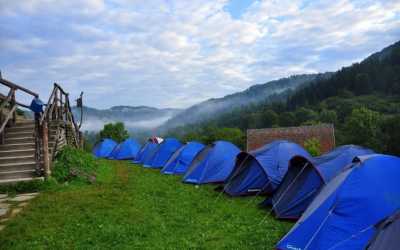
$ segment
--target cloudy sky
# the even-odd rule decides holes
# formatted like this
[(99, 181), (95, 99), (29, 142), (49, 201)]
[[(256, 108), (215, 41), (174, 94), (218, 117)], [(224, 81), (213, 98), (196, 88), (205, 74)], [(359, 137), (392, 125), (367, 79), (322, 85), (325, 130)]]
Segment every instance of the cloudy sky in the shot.
[(219, 97), (242, 90), (254, 84), (294, 74), (332, 71), (360, 60), (370, 54), (400, 39), (400, 1), (396, 0), (218, 0), (22, 0), (16, 1), (0, 0), (0, 68), (4, 77), (40, 92), (43, 100), (47, 98), (53, 82), (59, 82), (75, 97), (82, 89), (85, 93), (87, 105), (102, 108), (117, 105), (146, 105), (158, 107), (174, 107), (183, 108), (212, 97)]

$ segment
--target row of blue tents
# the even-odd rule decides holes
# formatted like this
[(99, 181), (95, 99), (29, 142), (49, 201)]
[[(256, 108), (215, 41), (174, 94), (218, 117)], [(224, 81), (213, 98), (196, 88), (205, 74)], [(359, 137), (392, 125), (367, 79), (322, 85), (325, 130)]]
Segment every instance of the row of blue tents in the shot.
[[(130, 160), (147, 168), (161, 169), (161, 173), (183, 175), (182, 182), (195, 184), (218, 183), (224, 193), (232, 197), (264, 195), (268, 197), (259, 205), (268, 209), (279, 219), (294, 219), (298, 221), (291, 230), (277, 245), (276, 249), (364, 249), (368, 246), (380, 247), (380, 243), (371, 243), (372, 239), (382, 239), (373, 234), (383, 233), (376, 224), (392, 216), (400, 209), (400, 158), (394, 156), (378, 154), (369, 149), (353, 145), (341, 146), (319, 157), (313, 157), (300, 146), (292, 142), (280, 140), (268, 144), (252, 152), (241, 152), (238, 147), (228, 141), (217, 141), (210, 145), (206, 145), (193, 141), (184, 144), (173, 138), (162, 139), (158, 138), (150, 138), (142, 147), (135, 141), (130, 139), (118, 144), (109, 139), (102, 140), (94, 149), (95, 156), (104, 158)], [(398, 247), (398, 238), (395, 243), (385, 244), (385, 250), (389, 245)]]

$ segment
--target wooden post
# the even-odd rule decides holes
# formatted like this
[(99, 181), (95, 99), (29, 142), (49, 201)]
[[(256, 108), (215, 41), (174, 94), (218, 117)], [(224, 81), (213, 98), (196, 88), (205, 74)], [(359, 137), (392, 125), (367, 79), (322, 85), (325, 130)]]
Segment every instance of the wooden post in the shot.
[(50, 176), (51, 175), (50, 162), (49, 154), (48, 135), (48, 127), (47, 122), (44, 122), (42, 126), (43, 144), (43, 161), (44, 173), (46, 178)]
[[(4, 131), (0, 133), (0, 144), (3, 144), (4, 142), (4, 133), (5, 135)], [(3, 110), (0, 109), (0, 124), (4, 123), (3, 122)]]
[(62, 99), (63, 95), (61, 91), (59, 91), (60, 96), (59, 97), (59, 110), (58, 119), (61, 120), (63, 119), (63, 110)]
[(78, 131), (79, 139), (80, 149), (84, 149), (84, 140), (85, 140), (82, 132), (80, 131)]
[[(16, 94), (15, 96), (16, 89), (12, 89), (11, 103), (10, 101), (11, 106), (12, 108), (15, 104), (16, 106)], [(14, 125), (15, 125), (16, 121), (16, 110), (12, 115), (12, 117), (11, 124)]]
[(57, 120), (58, 118), (58, 89), (55, 89), (54, 99), (53, 104), (54, 106), (52, 114), (52, 119)]

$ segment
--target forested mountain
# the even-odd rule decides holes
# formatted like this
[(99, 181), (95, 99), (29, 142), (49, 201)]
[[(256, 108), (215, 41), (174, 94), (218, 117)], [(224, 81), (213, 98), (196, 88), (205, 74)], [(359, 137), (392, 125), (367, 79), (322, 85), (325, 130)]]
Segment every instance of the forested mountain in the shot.
[(332, 74), (328, 73), (324, 74), (309, 74), (297, 75), (268, 82), (267, 83), (254, 85), (244, 91), (235, 93), (221, 98), (213, 98), (200, 103), (186, 109), (163, 124), (162, 128), (171, 128), (182, 125), (196, 123), (206, 121), (215, 117), (215, 116), (230, 112), (236, 108), (268, 101), (285, 99), (288, 94), (300, 87), (310, 84), (314, 81), (322, 79), (327, 79)]
[(345, 67), (326, 78), (318, 78), (307, 85), (290, 94), (287, 99), (273, 102), (268, 101), (244, 107), (239, 107), (227, 113), (220, 115), (209, 121), (200, 123), (196, 125), (184, 126), (169, 131), (168, 134), (180, 137), (183, 139), (200, 137), (212, 133), (222, 127), (240, 128), (244, 134), (245, 129), (284, 126), (293, 126), (326, 122), (335, 123), (337, 144), (352, 143), (370, 147), (380, 152), (388, 152), (394, 154), (400, 154), (400, 147), (398, 143), (400, 139), (400, 41), (372, 55), (361, 62)]
[(289, 98), (288, 104), (289, 108), (294, 108), (299, 106), (310, 105), (314, 104), (328, 97), (335, 96), (346, 90), (351, 92), (355, 95), (362, 95), (374, 93), (380, 93), (386, 95), (393, 95), (400, 94), (400, 46), (400, 42), (398, 42), (372, 55), (360, 63), (356, 63), (349, 67), (343, 68), (337, 72), (329, 79), (318, 81), (299, 91)]

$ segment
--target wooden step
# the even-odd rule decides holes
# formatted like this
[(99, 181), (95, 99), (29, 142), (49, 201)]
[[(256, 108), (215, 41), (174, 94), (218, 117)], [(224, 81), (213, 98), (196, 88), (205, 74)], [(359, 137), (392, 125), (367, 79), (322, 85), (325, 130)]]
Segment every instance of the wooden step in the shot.
[(24, 127), (35, 127), (35, 122), (18, 122), (15, 124), (11, 126), (13, 127), (17, 127), (15, 128)]
[(0, 150), (0, 157), (4, 157), (21, 156), (34, 155), (35, 153), (35, 149), (33, 148), (29, 149), (9, 150)]
[(4, 144), (0, 145), (0, 151), (7, 150), (22, 150), (35, 149), (35, 143), (33, 142), (26, 142), (22, 143), (12, 143)]
[(0, 180), (0, 185), (8, 185), (17, 183), (22, 182), (27, 182), (40, 180), (38, 181), (44, 181), (44, 177), (30, 177), (28, 178), (16, 178), (10, 179)]
[(10, 127), (6, 129), (6, 133), (21, 132), (30, 132), (34, 131), (35, 127), (33, 126), (22, 126), (18, 127), (12, 126), (14, 127)]
[(36, 162), (33, 160), (27, 160), (29, 161), (24, 161), (13, 163), (6, 163), (8, 164), (2, 163), (0, 165), (0, 172), (9, 172), (16, 171), (16, 172), (20, 171), (31, 170), (35, 170), (36, 168)]
[(33, 119), (18, 119), (16, 123), (17, 125), (20, 124), (34, 124), (35, 122), (35, 120)]
[[(30, 155), (35, 153), (35, 143), (24, 143), (22, 144), (14, 144), (0, 145), (0, 157), (15, 156), (23, 156)], [(55, 143), (53, 142), (49, 142), (49, 153), (50, 151), (51, 153)]]
[(5, 135), (6, 140), (8, 138), (12, 138), (29, 137), (33, 137), (34, 135), (34, 131), (22, 131), (18, 132), (7, 132)]
[(28, 162), (35, 161), (35, 156), (33, 153), (32, 155), (20, 156), (14, 156), (0, 157), (0, 167), (1, 169), (1, 165), (14, 164), (12, 163)]
[(28, 137), (24, 137), (12, 138), (7, 138), (5, 139), (5, 143), (4, 143), (5, 145), (9, 144), (24, 143), (33, 142), (33, 143), (35, 142), (35, 138), (32, 136)]
[(0, 180), (7, 180), (21, 178), (31, 178), (38, 177), (35, 169), (27, 169), (29, 170), (11, 171), (4, 171), (0, 170)]

